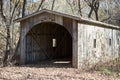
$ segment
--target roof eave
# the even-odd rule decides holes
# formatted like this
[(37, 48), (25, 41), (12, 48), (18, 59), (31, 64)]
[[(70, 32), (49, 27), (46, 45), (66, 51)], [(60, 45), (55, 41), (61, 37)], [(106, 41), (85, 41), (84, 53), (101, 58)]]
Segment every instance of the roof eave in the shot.
[(107, 28), (112, 29), (120, 30), (120, 27), (118, 26), (113, 25), (105, 23), (98, 21), (90, 20), (83, 18), (81, 18), (78, 22), (86, 24), (90, 24), (88, 25), (92, 24), (90, 25), (95, 25), (99, 27)]
[(67, 14), (58, 12), (45, 9), (42, 10), (38, 12), (33, 13), (22, 18), (15, 19), (14, 22), (20, 22), (34, 16), (42, 13), (45, 12), (58, 15), (61, 16), (69, 18), (76, 20), (80, 20), (82, 18), (74, 16)]

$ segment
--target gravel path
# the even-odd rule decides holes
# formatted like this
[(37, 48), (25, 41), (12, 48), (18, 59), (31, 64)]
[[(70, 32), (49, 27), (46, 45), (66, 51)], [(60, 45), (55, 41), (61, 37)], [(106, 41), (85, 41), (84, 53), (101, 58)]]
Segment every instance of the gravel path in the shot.
[(106, 76), (96, 72), (91, 72), (93, 73), (87, 72), (83, 72), (79, 73), (81, 72), (77, 69), (72, 68), (70, 64), (66, 63), (62, 64), (54, 64), (56, 63), (52, 64), (46, 63), (47, 64), (33, 65), (29, 65), (17, 67), (8, 67), (0, 68), (0, 80), (120, 80), (120, 79), (116, 78), (113, 76)]

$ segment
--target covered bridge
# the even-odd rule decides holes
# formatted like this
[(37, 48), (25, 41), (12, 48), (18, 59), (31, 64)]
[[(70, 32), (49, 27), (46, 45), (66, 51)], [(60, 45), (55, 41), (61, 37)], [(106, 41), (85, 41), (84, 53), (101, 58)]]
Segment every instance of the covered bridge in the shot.
[(71, 60), (72, 64), (71, 64), (73, 67), (83, 69), (90, 68), (100, 61), (104, 62), (107, 61), (108, 61), (117, 57), (120, 55), (120, 48), (119, 50), (120, 42), (120, 28), (117, 26), (115, 26), (96, 21), (88, 20), (87, 20), (83, 18), (57, 12), (49, 10), (41, 10), (41, 11), (31, 14), (22, 18), (16, 20), (18, 23), (19, 21), (21, 26), (20, 41), (18, 47), (16, 51), (16, 54), (20, 56), (20, 63), (23, 64), (33, 63), (38, 62), (43, 60), (59, 59), (67, 59)]

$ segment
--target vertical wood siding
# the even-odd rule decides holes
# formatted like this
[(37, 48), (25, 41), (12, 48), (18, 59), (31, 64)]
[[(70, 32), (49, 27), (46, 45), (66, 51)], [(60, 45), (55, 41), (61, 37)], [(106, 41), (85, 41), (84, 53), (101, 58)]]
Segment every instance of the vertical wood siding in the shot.
[[(101, 62), (106, 62), (110, 60), (112, 60), (118, 57), (119, 57), (119, 46), (120, 44), (117, 44), (117, 41), (120, 37), (118, 34), (119, 33), (120, 33), (118, 30), (114, 30), (105, 28), (102, 28), (92, 25), (81, 24), (83, 23), (79, 24), (78, 25), (78, 54), (80, 55), (79, 59), (80, 57), (79, 63), (80, 65), (78, 66), (82, 69), (83, 68), (87, 69), (88, 67), (88, 69), (95, 65), (96, 63)], [(94, 46), (94, 39), (96, 39), (96, 49)]]
[[(51, 59), (62, 58), (71, 58), (72, 54), (72, 38), (70, 34), (63, 26), (53, 23), (44, 23), (40, 24), (36, 26), (35, 26), (27, 33), (26, 38), (26, 48), (25, 52), (26, 60), (25, 58), (26, 63), (34, 63), (38, 62), (42, 60), (50, 59), (51, 61)], [(52, 45), (52, 40), (54, 37), (57, 41), (57, 46), (54, 48)]]
[[(72, 63), (73, 67), (82, 68), (80, 69), (88, 68), (88, 69), (95, 65), (96, 63), (101, 62), (105, 62), (113, 59), (119, 56), (120, 56), (120, 31), (114, 30), (115, 28), (110, 30), (111, 26), (109, 28), (107, 24), (105, 24), (103, 24), (103, 27), (102, 24), (103, 23), (86, 21), (87, 23), (83, 22), (86, 20), (84, 20), (78, 23), (79, 19), (74, 17), (67, 18), (62, 16), (46, 12), (44, 12), (39, 14), (38, 14), (28, 18), (21, 21), (21, 31), (20, 44), (18, 47), (19, 49), (17, 50), (20, 56), (21, 62), (22, 63), (34, 63), (40, 60), (44, 60), (48, 58), (49, 55), (49, 57), (54, 58), (52, 57), (68, 56), (72, 56)], [(57, 47), (61, 46), (58, 48), (57, 49), (52, 47), (52, 39), (55, 38), (57, 39)], [(47, 25), (48, 22), (51, 23), (57, 24), (58, 25), (48, 24)], [(65, 36), (66, 32), (67, 32), (67, 37)], [(108, 27), (106, 28), (104, 28), (105, 25)], [(47, 23), (43, 25), (40, 24), (45, 23)], [(93, 26), (95, 25), (99, 25), (99, 27), (97, 26)], [(63, 42), (62, 41), (61, 43), (62, 39), (64, 39)], [(60, 27), (61, 28), (56, 28), (56, 27)], [(58, 44), (59, 42), (60, 44), (60, 45)], [(70, 55), (67, 54), (70, 53)], [(32, 35), (31, 33), (32, 30)], [(54, 54), (57, 53), (56, 55)], [(47, 57), (46, 54), (48, 55)]]

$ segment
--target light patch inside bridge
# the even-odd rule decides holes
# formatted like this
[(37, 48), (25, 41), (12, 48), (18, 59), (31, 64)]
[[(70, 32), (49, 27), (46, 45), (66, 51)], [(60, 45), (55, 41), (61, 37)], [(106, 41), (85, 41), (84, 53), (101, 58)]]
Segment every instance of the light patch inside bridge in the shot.
[(56, 47), (57, 46), (57, 42), (55, 38), (53, 38), (52, 41), (53, 45), (51, 46)]
[(64, 63), (62, 64), (72, 63), (69, 61), (56, 61), (53, 63), (57, 64), (61, 64)]

